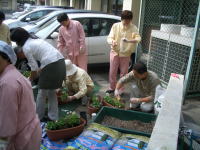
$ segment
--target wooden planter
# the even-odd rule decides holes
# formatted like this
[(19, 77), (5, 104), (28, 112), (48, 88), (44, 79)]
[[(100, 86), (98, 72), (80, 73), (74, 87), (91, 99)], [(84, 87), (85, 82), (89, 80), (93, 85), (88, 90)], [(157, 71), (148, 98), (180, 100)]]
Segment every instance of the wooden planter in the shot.
[[(90, 99), (87, 107), (88, 109), (88, 113), (90, 116), (93, 112), (94, 113), (98, 112), (100, 108), (96, 108), (91, 106), (91, 101)], [(101, 96), (98, 95), (99, 102), (100, 100), (101, 102), (102, 104), (102, 100)]]
[(80, 125), (79, 125), (75, 127), (63, 129), (57, 130), (46, 130), (48, 138), (53, 141), (55, 141), (63, 139), (69, 139), (79, 135), (83, 130), (86, 123), (86, 121), (85, 120), (81, 118), (81, 122)]

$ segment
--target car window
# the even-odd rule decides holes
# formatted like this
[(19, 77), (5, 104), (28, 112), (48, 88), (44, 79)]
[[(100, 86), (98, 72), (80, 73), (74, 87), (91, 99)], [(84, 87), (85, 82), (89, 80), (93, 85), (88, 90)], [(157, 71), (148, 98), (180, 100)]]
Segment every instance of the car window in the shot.
[(90, 19), (86, 18), (80, 18), (76, 19), (73, 19), (78, 21), (82, 24), (85, 34), (85, 36), (88, 37), (91, 29), (90, 28)]
[(37, 30), (36, 28), (36, 32), (45, 28), (50, 25), (54, 22), (57, 21), (57, 17), (55, 17), (51, 19), (39, 26)]
[(103, 18), (78, 18), (74, 20), (78, 20), (83, 26), (86, 36), (86, 37), (103, 36), (107, 36), (109, 33), (111, 28), (114, 23), (119, 22), (119, 20)]
[(38, 11), (30, 14), (23, 18), (21, 21), (26, 22), (30, 21), (34, 21), (46, 15), (53, 10), (40, 10), (42, 11)]

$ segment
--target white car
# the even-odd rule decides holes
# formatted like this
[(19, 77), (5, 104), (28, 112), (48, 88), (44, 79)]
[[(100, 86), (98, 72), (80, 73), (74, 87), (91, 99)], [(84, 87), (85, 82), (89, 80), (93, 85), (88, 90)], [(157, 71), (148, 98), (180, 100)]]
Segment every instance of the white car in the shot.
[[(113, 24), (114, 23), (119, 22), (121, 18), (118, 16), (96, 13), (76, 13), (72, 14), (68, 14), (69, 18), (74, 20), (78, 20), (83, 26), (85, 32), (86, 38), (86, 44), (88, 52), (88, 64), (105, 63), (109, 63), (109, 59), (110, 45), (108, 45), (107, 41), (107, 37)], [(36, 36), (47, 41), (55, 47), (57, 47), (57, 42), (58, 32), (60, 25), (59, 21), (58, 23), (56, 16), (54, 19), (52, 19), (43, 26), (36, 34)]]
[(36, 21), (32, 22), (31, 22), (28, 24), (22, 27), (23, 28), (30, 33), (34, 33), (36, 32), (45, 26), (45, 23), (46, 25), (48, 21), (50, 21), (56, 17), (60, 14), (65, 13), (69, 14), (70, 13), (93, 13), (97, 11), (84, 10), (76, 9), (65, 9), (63, 10), (54, 11), (45, 16), (42, 17)]
[(11, 31), (13, 28), (20, 27), (27, 25), (29, 22), (34, 21), (35, 21), (48, 14), (53, 11), (58, 10), (63, 10), (60, 8), (39, 8), (41, 9), (36, 9), (26, 14), (22, 15), (16, 19), (8, 19), (3, 22), (8, 25)]

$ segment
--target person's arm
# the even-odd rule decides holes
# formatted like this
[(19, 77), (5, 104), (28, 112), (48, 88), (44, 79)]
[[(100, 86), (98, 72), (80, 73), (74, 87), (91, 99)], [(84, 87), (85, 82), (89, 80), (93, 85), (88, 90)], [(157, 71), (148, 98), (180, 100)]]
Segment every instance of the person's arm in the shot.
[(107, 38), (107, 41), (110, 46), (111, 44), (111, 47), (113, 47), (117, 46), (117, 41), (115, 39), (115, 25), (114, 23), (109, 34)]
[(130, 81), (134, 80), (134, 74), (132, 70), (131, 72), (130, 72), (124, 76), (120, 78), (116, 85), (115, 92), (115, 96), (119, 97), (120, 96), (119, 93), (119, 89), (123, 87), (124, 85), (125, 84), (129, 82)]
[(60, 52), (62, 53), (65, 49), (66, 45), (65, 46), (65, 41), (62, 35), (62, 30), (60, 27), (59, 31), (57, 43), (57, 47)]
[(142, 98), (132, 98), (130, 99), (132, 103), (143, 102), (148, 102), (153, 101), (155, 96), (155, 92), (157, 85), (161, 84), (160, 83), (160, 81), (161, 80), (157, 79), (153, 81), (152, 82), (150, 88), (151, 90), (149, 96)]
[(18, 113), (19, 109), (18, 111), (20, 100), (20, 93), (22, 93), (18, 90), (20, 89), (17, 85), (17, 83), (9, 83), (9, 81), (4, 81), (0, 83), (0, 121), (0, 139), (4, 139), (7, 140), (12, 136), (16, 134), (17, 130), (17, 124), (18, 120), (17, 119), (19, 114)]
[(7, 42), (9, 45), (13, 45), (11, 44), (10, 33), (10, 29), (8, 27), (7, 38)]
[(37, 76), (37, 72), (39, 68), (38, 65), (37, 61), (35, 60), (31, 52), (29, 52), (25, 54), (26, 57), (28, 61), (28, 65), (30, 66), (31, 70), (31, 74), (29, 78), (30, 81), (33, 81)]
[(85, 33), (82, 25), (80, 25), (82, 24), (78, 22), (77, 26), (79, 34), (80, 50), (80, 52), (83, 53), (86, 51), (85, 40)]
[(87, 88), (86, 79), (84, 75), (81, 77), (81, 81), (79, 81), (78, 85), (79, 91), (75, 94), (73, 95), (77, 98), (75, 99), (78, 99), (84, 96), (84, 94), (85, 96), (87, 92)]
[(134, 39), (127, 40), (129, 39), (124, 39), (124, 42), (133, 43), (139, 43), (141, 40), (141, 36), (139, 34), (135, 34), (133, 38)]

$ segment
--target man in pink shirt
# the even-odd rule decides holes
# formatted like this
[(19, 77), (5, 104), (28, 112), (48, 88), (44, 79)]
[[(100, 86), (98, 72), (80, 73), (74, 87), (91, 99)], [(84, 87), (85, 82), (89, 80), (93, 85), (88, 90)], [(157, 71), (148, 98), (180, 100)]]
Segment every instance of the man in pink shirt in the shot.
[(65, 58), (65, 59), (69, 59), (71, 60), (73, 64), (75, 64), (79, 67), (87, 71), (87, 63), (88, 61), (87, 56), (87, 52), (85, 42), (85, 35), (83, 27), (80, 22), (74, 20), (70, 20), (68, 17), (69, 16), (65, 13), (61, 13), (57, 18), (58, 22), (60, 22), (61, 26), (59, 30), (58, 43), (57, 48), (58, 46), (59, 51), (62, 53)]
[(7, 150), (40, 150), (41, 132), (40, 123), (38, 117), (36, 113), (35, 104), (33, 96), (32, 88), (30, 83), (13, 65), (16, 61), (16, 56), (14, 52), (10, 46), (6, 43), (0, 40), (0, 141), (4, 143), (4, 148)]

